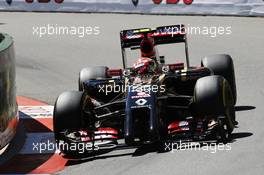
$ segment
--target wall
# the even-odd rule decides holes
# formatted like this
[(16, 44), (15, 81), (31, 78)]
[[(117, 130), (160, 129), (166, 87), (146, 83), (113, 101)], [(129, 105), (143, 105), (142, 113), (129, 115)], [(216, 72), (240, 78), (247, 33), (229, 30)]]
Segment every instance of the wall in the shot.
[(0, 149), (4, 147), (7, 143), (9, 143), (15, 134), (16, 128), (18, 121), (18, 112), (16, 100), (16, 96), (15, 75), (15, 57), (14, 52), (13, 41), (11, 37), (9, 35), (0, 33)]
[[(187, 5), (183, 4), (183, 0), (180, 0), (180, 3), (176, 4), (166, 4), (166, 0), (163, 0), (161, 4), (157, 5), (153, 3), (153, 0), (138, 0), (138, 5), (136, 6), (133, 5), (132, 0), (64, 0), (62, 4), (55, 3), (55, 0), (49, 0), (49, 3), (38, 3), (37, 0), (33, 0), (33, 3), (26, 3), (25, 0), (1, 0), (0, 5), (0, 11), (51, 11), (74, 12), (98, 12), (131, 13), (161, 14), (188, 14), (192, 15), (196, 14), (203, 15), (226, 15), (249, 16), (264, 16), (264, 0), (193, 0), (193, 3), (191, 5)], [(6, 1), (11, 2), (10, 6)]]

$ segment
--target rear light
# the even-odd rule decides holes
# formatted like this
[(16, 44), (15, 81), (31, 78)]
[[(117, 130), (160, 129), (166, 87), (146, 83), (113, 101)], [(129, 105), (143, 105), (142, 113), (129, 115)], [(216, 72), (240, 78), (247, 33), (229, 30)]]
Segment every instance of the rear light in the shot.
[(118, 76), (122, 76), (123, 71), (121, 70), (123, 69), (110, 69), (108, 70), (107, 71), (107, 76), (109, 77)]

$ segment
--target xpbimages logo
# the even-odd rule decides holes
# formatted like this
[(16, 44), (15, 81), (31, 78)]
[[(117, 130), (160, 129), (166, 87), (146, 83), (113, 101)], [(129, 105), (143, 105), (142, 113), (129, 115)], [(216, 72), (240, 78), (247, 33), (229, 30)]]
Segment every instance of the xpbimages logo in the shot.
[[(151, 1), (155, 4), (161, 4), (163, 1), (167, 4), (178, 4), (181, 0), (153, 0)], [(183, 2), (184, 4), (188, 5), (192, 4), (194, 0), (182, 0)], [(135, 5), (133, 6), (137, 6), (139, 2), (139, 0), (132, 0), (132, 3)]]

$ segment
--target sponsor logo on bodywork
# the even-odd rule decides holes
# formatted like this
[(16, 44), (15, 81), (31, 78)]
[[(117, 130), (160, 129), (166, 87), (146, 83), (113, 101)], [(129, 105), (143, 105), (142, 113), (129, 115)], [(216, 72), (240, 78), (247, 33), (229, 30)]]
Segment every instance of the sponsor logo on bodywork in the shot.
[(142, 106), (146, 104), (147, 102), (147, 100), (143, 99), (137, 99), (139, 100), (135, 101), (136, 104), (140, 106)]

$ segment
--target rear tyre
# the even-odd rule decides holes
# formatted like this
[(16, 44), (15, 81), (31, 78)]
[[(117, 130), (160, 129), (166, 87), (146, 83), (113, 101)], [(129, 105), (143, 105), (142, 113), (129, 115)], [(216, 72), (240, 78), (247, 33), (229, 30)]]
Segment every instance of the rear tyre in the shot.
[(235, 77), (234, 66), (233, 61), (230, 55), (224, 54), (216, 54), (218, 55), (214, 55), (208, 56), (202, 59), (201, 64), (203, 66), (208, 68), (213, 71), (214, 75), (219, 75), (224, 77), (229, 83), (233, 96), (235, 106), (237, 99), (237, 94)]
[(87, 67), (82, 69), (79, 74), (78, 85), (78, 87), (79, 91), (83, 91), (84, 87), (83, 88), (83, 83), (89, 80), (102, 78), (106, 78), (107, 77), (107, 73), (108, 67), (104, 66), (99, 66), (95, 67)]

